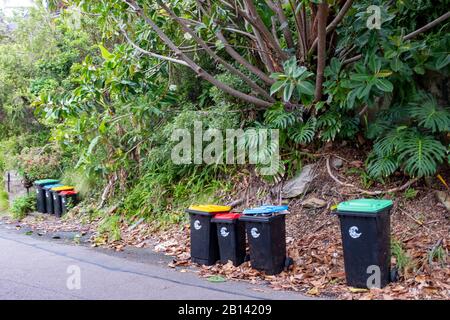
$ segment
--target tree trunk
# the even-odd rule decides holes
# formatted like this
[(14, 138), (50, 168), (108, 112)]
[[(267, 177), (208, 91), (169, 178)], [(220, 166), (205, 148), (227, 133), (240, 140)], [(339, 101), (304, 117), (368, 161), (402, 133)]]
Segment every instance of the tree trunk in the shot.
[(326, 32), (328, 12), (329, 7), (326, 1), (324, 1), (318, 5), (318, 12), (317, 19), (318, 23), (317, 27), (318, 33), (318, 45), (317, 68), (316, 80), (315, 97), (315, 102), (320, 101), (322, 97), (323, 85), (324, 71), (326, 64)]

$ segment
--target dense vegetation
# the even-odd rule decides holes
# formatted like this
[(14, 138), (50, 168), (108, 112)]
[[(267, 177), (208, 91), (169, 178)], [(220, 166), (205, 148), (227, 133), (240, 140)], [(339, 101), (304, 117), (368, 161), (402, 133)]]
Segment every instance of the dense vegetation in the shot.
[[(16, 168), (31, 180), (49, 176), (63, 178), (99, 204), (113, 203), (128, 216), (163, 217), (163, 220), (176, 221), (178, 215), (171, 215), (189, 202), (209, 199), (232, 188), (232, 177), (242, 167), (219, 165), (175, 165), (170, 160), (172, 131), (176, 128), (193, 128), (194, 122), (200, 120), (206, 128), (274, 128), (280, 130), (282, 158), (277, 175), (270, 180), (290, 177), (298, 171), (309, 155), (329, 141), (345, 140), (374, 146), (367, 156), (366, 170), (371, 179), (384, 181), (398, 171), (409, 177), (431, 176), (442, 170), (448, 170), (450, 117), (448, 87), (450, 56), (448, 50), (450, 43), (448, 1), (287, 1), (265, 0), (176, 1), (73, 0), (64, 2), (53, 1), (48, 9), (34, 9), (27, 19), (20, 19), (14, 32), (0, 31), (0, 169)], [(381, 28), (368, 28), (367, 23), (374, 13), (366, 8), (372, 5), (380, 6)]]

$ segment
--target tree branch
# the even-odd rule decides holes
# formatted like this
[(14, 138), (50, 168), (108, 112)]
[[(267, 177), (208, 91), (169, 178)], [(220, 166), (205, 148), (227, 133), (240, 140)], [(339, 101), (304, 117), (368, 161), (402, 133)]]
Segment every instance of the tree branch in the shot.
[[(237, 52), (229, 43), (219, 28), (216, 33), (217, 38), (221, 41), (224, 46), (227, 53), (239, 63), (245, 67), (251, 72), (257, 76), (262, 80), (268, 84), (271, 85), (276, 81), (271, 78), (265, 73), (258, 68), (252, 64)], [(211, 15), (211, 8), (208, 8), (210, 11), (206, 11), (201, 2), (198, 6), (202, 12), (206, 15)], [(219, 25), (218, 21), (214, 21), (215, 23)]]
[(306, 43), (305, 34), (306, 30), (302, 27), (302, 24), (299, 17), (296, 12), (295, 3), (294, 4), (292, 0), (289, 0), (289, 3), (294, 16), (294, 19), (297, 32), (297, 36), (298, 36), (296, 53), (298, 60), (304, 60), (306, 49)]
[[(342, 20), (345, 16), (347, 12), (351, 7), (353, 3), (353, 0), (347, 0), (337, 15), (333, 20), (327, 27), (326, 30), (327, 34), (334, 30)], [(309, 57), (316, 50), (318, 43), (318, 38), (316, 38), (312, 44), (310, 49), (308, 53)]]
[(327, 2), (324, 0), (318, 5), (318, 40), (318, 51), (316, 79), (315, 96), (315, 100), (316, 102), (321, 100), (322, 96), (324, 72), (326, 65), (326, 27), (328, 12), (329, 7)]
[(186, 66), (189, 66), (189, 64), (182, 60), (177, 59), (165, 56), (148, 51), (140, 47), (131, 40), (127, 34), (126, 31), (121, 28), (121, 31), (124, 36), (129, 43), (131, 45), (137, 50), (145, 54), (158, 59), (167, 61), (179, 64)]
[(287, 44), (288, 48), (294, 48), (294, 43), (293, 39), (292, 34), (289, 28), (289, 24), (286, 16), (282, 7), (280, 0), (275, 0), (275, 2), (271, 0), (266, 0), (267, 5), (271, 8), (270, 9), (276, 13), (279, 21), (280, 22), (282, 31)]
[(369, 195), (379, 195), (389, 193), (402, 191), (406, 189), (414, 183), (418, 181), (419, 179), (420, 178), (415, 178), (409, 181), (403, 185), (399, 187), (393, 188), (386, 190), (382, 190), (370, 191), (359, 188), (356, 186), (352, 184), (346, 183), (341, 181), (333, 175), (330, 164), (330, 159), (331, 158), (327, 157), (326, 162), (326, 166), (328, 174), (335, 182), (342, 186), (352, 188), (356, 190), (361, 193)]
[(421, 33), (425, 32), (444, 21), (450, 18), (450, 12), (447, 12), (447, 13), (443, 15), (431, 22), (415, 31), (407, 35), (402, 39), (404, 40), (408, 40), (413, 38)]
[(182, 28), (185, 32), (189, 33), (198, 44), (216, 61), (220, 63), (229, 71), (234, 74), (238, 76), (243, 80), (253, 89), (262, 96), (268, 100), (273, 103), (275, 102), (274, 98), (270, 96), (268, 92), (262, 88), (251, 79), (216, 54), (204, 41), (204, 40), (197, 36), (197, 34), (187, 26), (185, 22), (181, 19), (165, 4), (160, 0), (156, 0), (160, 7), (162, 7)]
[(135, 0), (121, 0), (132, 8), (135, 13), (142, 17), (145, 21), (156, 33), (165, 44), (178, 56), (185, 61), (194, 72), (200, 77), (209, 82), (230, 95), (259, 107), (268, 107), (272, 105), (272, 103), (268, 102), (241, 92), (218, 80), (204, 70), (185, 54), (173, 43), (170, 39), (154, 22), (154, 21), (147, 16), (136, 2)]
[(253, 0), (244, 0), (247, 8), (248, 14), (242, 10), (238, 8), (239, 12), (242, 16), (246, 18), (246, 20), (256, 28), (274, 51), (278, 59), (281, 63), (288, 59), (287, 55), (276, 42), (271, 33), (267, 28), (261, 18), (257, 12), (256, 8), (254, 5)]
[(271, 57), (271, 53), (269, 53), (269, 50), (261, 35), (258, 30), (254, 27), (252, 26), (256, 39), (256, 44), (259, 48), (259, 54), (263, 62), (266, 66), (269, 72), (272, 73), (276, 71)]
[(233, 58), (239, 63), (245, 67), (250, 71), (257, 76), (262, 80), (268, 84), (271, 85), (276, 81), (265, 74), (265, 73), (255, 66), (249, 62), (236, 51), (228, 42), (220, 30), (216, 32), (216, 34), (217, 38), (223, 43), (228, 54)]
[[(450, 18), (450, 12), (447, 12), (447, 13), (434, 20), (426, 25), (407, 35), (402, 38), (404, 40), (409, 40), (422, 33), (425, 32), (439, 24)], [(359, 54), (351, 58), (344, 60), (343, 63), (344, 65), (357, 61), (362, 58), (362, 54)]]

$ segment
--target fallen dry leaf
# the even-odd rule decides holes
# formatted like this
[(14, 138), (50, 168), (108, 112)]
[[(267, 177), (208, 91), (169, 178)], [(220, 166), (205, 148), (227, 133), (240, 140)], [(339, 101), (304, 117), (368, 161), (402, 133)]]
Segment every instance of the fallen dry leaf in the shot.
[(319, 288), (315, 287), (307, 291), (307, 294), (312, 295), (318, 295), (319, 293)]

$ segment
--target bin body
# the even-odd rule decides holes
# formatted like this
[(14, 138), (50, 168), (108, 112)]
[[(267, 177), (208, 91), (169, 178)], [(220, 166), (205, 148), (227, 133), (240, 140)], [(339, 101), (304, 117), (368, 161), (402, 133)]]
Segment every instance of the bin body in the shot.
[(275, 214), (270, 216), (252, 215), (254, 216), (244, 215), (240, 218), (240, 221), (244, 221), (250, 250), (250, 261), (253, 268), (263, 271), (270, 275), (278, 274), (285, 268), (286, 260), (286, 239), (285, 214)]
[(69, 209), (69, 205), (75, 205), (78, 201), (78, 194), (74, 191), (63, 191), (59, 193), (58, 196), (61, 200), (61, 216), (65, 214)]
[(46, 213), (50, 214), (54, 214), (54, 206), (53, 197), (51, 189), (55, 187), (59, 187), (64, 185), (58, 184), (54, 184), (56, 185), (47, 185), (43, 187), (45, 193), (46, 207)]
[(60, 203), (60, 199), (58, 196), (58, 192), (56, 191), (51, 190), (51, 195), (53, 199), (53, 212), (56, 216), (60, 216), (62, 208), (61, 201)]
[[(337, 214), (340, 220), (344, 257), (344, 262), (347, 285), (358, 288), (368, 288), (372, 286), (376, 286), (385, 287), (390, 281), (390, 262), (391, 258), (390, 245), (390, 210), (393, 203), (389, 200), (358, 199), (358, 202), (350, 201), (346, 202), (347, 205), (339, 205)], [(362, 208), (363, 203), (372, 204), (376, 207)], [(352, 204), (357, 204), (357, 208), (351, 209)], [(360, 200), (372, 200), (367, 202)]]
[(232, 260), (234, 266), (238, 266), (245, 261), (246, 252), (245, 223), (239, 220), (240, 214), (217, 214), (211, 221), (216, 224), (220, 258), (220, 262), (225, 264)]
[(220, 259), (219, 252), (217, 232), (217, 225), (210, 222), (216, 213), (228, 213), (231, 208), (232, 207), (208, 205), (201, 205), (199, 206), (192, 206), (185, 211), (190, 214), (191, 255), (191, 260), (193, 262), (205, 265), (213, 265)]
[(36, 205), (38, 212), (43, 213), (47, 213), (46, 204), (45, 190), (42, 188), (46, 185), (55, 184), (59, 182), (58, 180), (52, 179), (46, 179), (44, 180), (38, 180), (34, 182), (34, 183), (36, 190)]
[(60, 217), (62, 216), (62, 199), (60, 193), (60, 192), (67, 191), (73, 191), (75, 187), (69, 186), (63, 186), (61, 187), (56, 187), (51, 189), (51, 193), (53, 198), (53, 202), (54, 212), (55, 216)]

